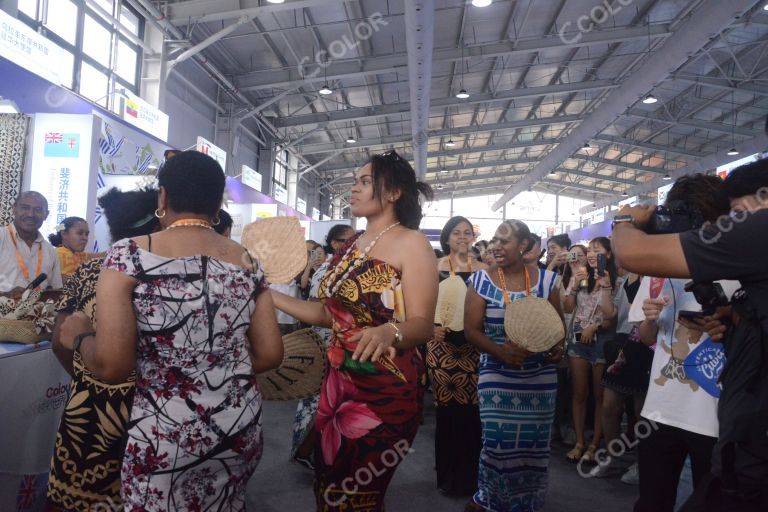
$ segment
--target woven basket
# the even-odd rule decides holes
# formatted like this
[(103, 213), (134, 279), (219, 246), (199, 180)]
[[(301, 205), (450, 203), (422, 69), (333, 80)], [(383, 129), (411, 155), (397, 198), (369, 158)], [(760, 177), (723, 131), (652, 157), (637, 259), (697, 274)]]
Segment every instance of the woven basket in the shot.
[(0, 340), (4, 341), (21, 343), (26, 344), (32, 344), (40, 342), (48, 337), (49, 333), (38, 334), (35, 325), (34, 321), (0, 319)]
[(439, 290), (434, 322), (452, 331), (462, 331), (464, 328), (464, 304), (467, 291), (467, 287), (463, 280), (458, 275), (453, 275), (439, 283)]
[(284, 358), (282, 364), (276, 369), (257, 375), (257, 380), (264, 400), (296, 400), (310, 397), (319, 393), (324, 372), (326, 353), (323, 341), (320, 335), (312, 329), (302, 329), (283, 336), (284, 352)]
[(288, 284), (307, 266), (308, 255), (302, 229), (298, 219), (294, 217), (273, 217), (254, 222), (244, 227), (242, 237), (242, 244), (259, 263), (268, 281), (274, 284)]
[(533, 296), (529, 296), (518, 300), (506, 306), (504, 320), (504, 330), (511, 342), (533, 353), (544, 352), (550, 349), (565, 337), (564, 326), (555, 308), (545, 299)]

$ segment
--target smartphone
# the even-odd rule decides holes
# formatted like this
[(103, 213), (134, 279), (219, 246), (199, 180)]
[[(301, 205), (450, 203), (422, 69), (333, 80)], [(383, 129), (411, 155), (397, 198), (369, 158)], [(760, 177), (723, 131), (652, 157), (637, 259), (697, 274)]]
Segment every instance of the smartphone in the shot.
[(317, 257), (318, 253), (319, 252), (315, 249), (310, 251), (310, 259), (313, 260)]
[(569, 252), (567, 256), (567, 262), (569, 263), (573, 263), (578, 261), (578, 256), (577, 254), (573, 252)]
[(705, 316), (702, 311), (698, 311), (680, 310), (678, 313), (678, 319), (684, 319), (694, 321), (699, 319), (703, 319)]
[(601, 254), (597, 254), (597, 275), (602, 278), (605, 274), (606, 266), (607, 262), (605, 254), (599, 253)]

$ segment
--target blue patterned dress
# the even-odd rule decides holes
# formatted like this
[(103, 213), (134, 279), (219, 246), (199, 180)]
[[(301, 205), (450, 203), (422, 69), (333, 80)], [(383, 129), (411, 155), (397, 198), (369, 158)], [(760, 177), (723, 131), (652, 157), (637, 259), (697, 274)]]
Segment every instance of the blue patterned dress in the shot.
[[(554, 418), (557, 381), (555, 365), (546, 362), (541, 354), (529, 356), (521, 369), (505, 366), (501, 361), (486, 353), (482, 353), (480, 358), (478, 396), (482, 429), (482, 447), (479, 466), (478, 489), (474, 496), (474, 502), (491, 512), (528, 512), (540, 510), (544, 505), (547, 486), (547, 470), (550, 453), (550, 429)], [(504, 299), (502, 290), (494, 284), (484, 269), (473, 274), (470, 279), (471, 286), (486, 302), (484, 325), (485, 335), (498, 344), (504, 344)], [(547, 298), (554, 287), (556, 274), (540, 269), (538, 284), (530, 290), (532, 295)], [(523, 292), (509, 292), (510, 300), (514, 302), (526, 296)]]

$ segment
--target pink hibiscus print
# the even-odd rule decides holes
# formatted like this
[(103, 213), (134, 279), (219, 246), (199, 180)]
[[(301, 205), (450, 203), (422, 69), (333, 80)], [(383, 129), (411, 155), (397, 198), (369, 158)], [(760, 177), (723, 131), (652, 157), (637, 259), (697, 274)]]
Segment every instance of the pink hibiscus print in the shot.
[(321, 434), (321, 447), (325, 463), (331, 466), (340, 447), (342, 436), (349, 439), (356, 439), (363, 436), (381, 424), (382, 420), (368, 408), (367, 404), (350, 400), (356, 390), (354, 384), (339, 371), (331, 369), (326, 379), (325, 390), (321, 395), (316, 422), (316, 426)]

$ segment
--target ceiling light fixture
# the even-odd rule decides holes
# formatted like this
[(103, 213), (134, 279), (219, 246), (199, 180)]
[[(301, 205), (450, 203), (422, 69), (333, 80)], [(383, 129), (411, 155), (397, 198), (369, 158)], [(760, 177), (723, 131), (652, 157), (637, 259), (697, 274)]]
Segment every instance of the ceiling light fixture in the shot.
[(470, 97), (469, 93), (467, 91), (463, 86), (464, 70), (464, 53), (463, 40), (461, 43), (461, 58), (460, 65), (462, 66), (461, 75), (460, 88), (459, 92), (455, 96), (459, 99), (466, 99)]
[(735, 108), (735, 102), (734, 93), (732, 90), (732, 95), (731, 99), (732, 107), (733, 118), (732, 125), (732, 148), (726, 154), (730, 156), (735, 156), (739, 154), (739, 151), (735, 147), (735, 128), (737, 121), (738, 112)]
[(492, 4), (492, 0), (472, 0), (472, 5), (476, 7), (486, 7)]
[(623, 191), (621, 195), (623, 196), (621, 197), (627, 197), (630, 195), (625, 191)]
[(286, 0), (267, 0), (268, 3), (279, 4), (285, 3), (283, 2)]
[(654, 104), (658, 102), (658, 100), (653, 94), (649, 94), (641, 101), (645, 104)]
[(663, 178), (664, 181), (668, 181), (672, 179), (670, 175), (669, 174), (665, 174)]
[(590, 142), (587, 142), (583, 145), (582, 150), (586, 152), (587, 152), (592, 149), (590, 144), (588, 143)]
[(553, 169), (549, 171), (548, 175), (551, 177), (555, 177), (556, 175), (556, 170)]
[(453, 147), (455, 146), (455, 142), (451, 139), (453, 138), (449, 138), (449, 139), (445, 144), (446, 147)]
[(318, 92), (322, 95), (329, 95), (333, 93), (333, 90), (327, 85), (329, 84), (324, 84), (320, 89)]
[(739, 155), (739, 151), (734, 147), (727, 152), (727, 155), (732, 156), (734, 156)]
[(357, 142), (357, 141), (353, 134), (350, 133), (350, 134), (346, 140), (346, 142), (352, 144)]

